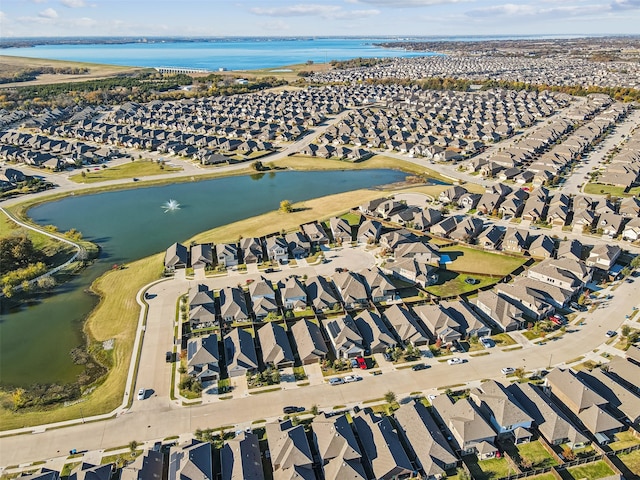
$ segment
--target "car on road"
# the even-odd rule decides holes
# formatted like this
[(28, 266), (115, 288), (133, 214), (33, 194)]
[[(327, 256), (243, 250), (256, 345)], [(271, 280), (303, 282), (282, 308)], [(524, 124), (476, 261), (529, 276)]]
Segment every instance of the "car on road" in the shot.
[(515, 373), (515, 369), (512, 367), (505, 367), (501, 369), (502, 374), (507, 375), (509, 375)]
[(447, 360), (447, 364), (450, 365), (455, 365), (464, 363), (464, 360), (460, 358), (456, 357), (455, 357)]
[(423, 370), (429, 368), (429, 366), (423, 363), (420, 363), (412, 366), (412, 370), (415, 371)]
[(531, 225), (530, 228), (532, 230), (539, 230), (539, 227), (534, 225)]
[(146, 392), (147, 391), (143, 388), (139, 390), (137, 394), (137, 399), (140, 400), (144, 400)]
[(272, 273), (276, 270), (272, 268), (268, 268), (264, 270), (264, 273)]
[(367, 364), (365, 360), (362, 356), (357, 356), (356, 359), (358, 366), (361, 369), (368, 369)]
[(165, 360), (167, 363), (171, 363), (173, 360), (173, 352), (167, 351), (165, 354)]
[(436, 398), (438, 396), (434, 394), (429, 394), (428, 397), (429, 400), (432, 400)]
[(362, 379), (363, 378), (357, 375), (349, 375), (343, 378), (343, 379), (345, 383), (349, 383), (361, 381)]
[(333, 378), (329, 380), (329, 384), (332, 385), (340, 385), (345, 383), (343, 379), (341, 378)]
[(481, 282), (477, 279), (469, 277), (464, 280), (464, 282), (470, 285), (475, 285)]
[(283, 408), (283, 413), (286, 414), (290, 414), (297, 413), (298, 411), (298, 407), (294, 406), (286, 406), (284, 407)]
[(610, 338), (611, 338), (617, 335), (617, 332), (616, 332), (612, 330), (608, 330), (606, 333), (606, 336)]

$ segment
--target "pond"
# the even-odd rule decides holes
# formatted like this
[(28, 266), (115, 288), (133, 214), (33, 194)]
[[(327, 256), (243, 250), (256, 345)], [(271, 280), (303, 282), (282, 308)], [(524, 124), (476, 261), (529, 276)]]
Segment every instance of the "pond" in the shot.
[[(93, 281), (113, 265), (136, 260), (164, 250), (174, 241), (184, 241), (200, 232), (277, 209), (281, 200), (288, 199), (294, 202), (342, 192), (396, 182), (404, 179), (405, 173), (389, 170), (364, 170), (366, 171), (282, 172), (211, 180), (69, 197), (32, 208), (27, 214), (40, 225), (53, 224), (63, 231), (76, 227), (87, 239), (100, 245), (101, 251), (98, 261), (68, 283), (60, 286), (54, 292), (12, 311), (3, 311), (0, 323), (0, 386), (23, 386), (38, 383), (72, 383), (83, 367), (73, 364), (69, 352), (82, 344), (82, 323), (98, 300), (85, 291)], [(172, 198), (180, 204), (179, 210), (167, 212), (161, 207)], [(280, 229), (274, 224), (274, 232)]]

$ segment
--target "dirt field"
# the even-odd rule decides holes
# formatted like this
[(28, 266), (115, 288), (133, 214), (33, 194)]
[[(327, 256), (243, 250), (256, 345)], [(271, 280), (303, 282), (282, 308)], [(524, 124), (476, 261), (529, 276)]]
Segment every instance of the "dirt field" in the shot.
[(56, 83), (77, 82), (112, 76), (117, 74), (128, 73), (145, 70), (138, 67), (128, 67), (90, 63), (65, 61), (12, 56), (8, 55), (0, 55), (0, 76), (10, 75), (33, 68), (42, 67), (84, 67), (89, 69), (89, 72), (85, 74), (48, 74), (40, 75), (37, 79), (32, 81), (0, 84), (0, 88), (9, 88), (21, 86), (49, 84)]

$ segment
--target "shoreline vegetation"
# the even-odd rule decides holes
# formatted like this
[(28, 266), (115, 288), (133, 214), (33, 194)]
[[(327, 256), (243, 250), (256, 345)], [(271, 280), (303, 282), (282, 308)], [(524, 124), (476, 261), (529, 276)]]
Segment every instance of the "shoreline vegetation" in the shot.
[[(109, 413), (121, 404), (134, 343), (140, 309), (134, 295), (145, 285), (160, 278), (162, 273), (162, 252), (127, 264), (121, 269), (107, 272), (94, 281), (90, 290), (101, 299), (84, 322), (83, 330), (86, 340), (85, 349), (95, 357), (95, 346), (106, 340), (115, 339), (114, 349), (107, 357), (93, 358), (109, 371), (87, 389), (90, 393), (68, 406), (53, 405), (46, 408), (15, 411), (9, 407), (14, 404), (11, 391), (0, 391), (0, 431), (56, 422)], [(399, 185), (383, 186), (378, 190), (362, 189), (323, 197), (295, 204), (294, 213), (285, 215), (277, 211), (246, 219), (200, 233), (186, 242), (205, 238), (219, 242), (236, 240), (240, 236), (261, 235), (272, 232), (275, 224), (280, 229), (290, 230), (307, 221), (325, 218), (342, 213), (366, 200), (389, 194)], [(376, 156), (358, 163), (293, 156), (280, 160), (274, 170), (349, 170), (386, 168), (404, 171), (409, 175), (420, 175), (420, 181), (430, 177), (445, 182), (453, 181), (421, 166), (390, 157)], [(148, 180), (143, 182), (91, 187), (74, 191), (74, 195), (93, 194), (107, 191), (160, 185), (180, 182), (205, 180), (230, 176), (269, 173), (255, 171), (249, 163), (243, 170), (213, 172), (196, 177), (186, 176)], [(29, 199), (6, 208), (17, 218), (42, 229), (28, 218), (27, 211), (36, 205), (65, 197), (68, 193), (60, 193)], [(420, 191), (433, 195), (446, 188), (449, 184), (420, 186), (406, 183), (406, 191)], [(466, 184), (470, 188), (480, 187), (474, 184)]]

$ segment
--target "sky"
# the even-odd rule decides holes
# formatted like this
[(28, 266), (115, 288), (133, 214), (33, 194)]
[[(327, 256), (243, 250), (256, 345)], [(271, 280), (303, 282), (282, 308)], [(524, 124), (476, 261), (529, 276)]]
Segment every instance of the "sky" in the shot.
[(0, 5), (0, 38), (47, 36), (312, 36), (384, 36), (537, 35), (559, 35), (640, 34), (640, 0), (322, 0), (18, 0), (1, 0)]

